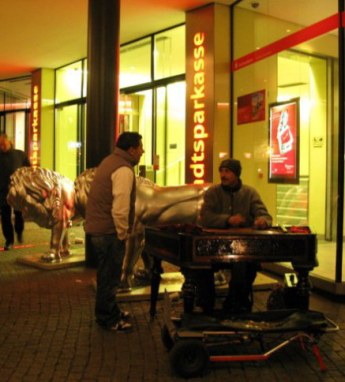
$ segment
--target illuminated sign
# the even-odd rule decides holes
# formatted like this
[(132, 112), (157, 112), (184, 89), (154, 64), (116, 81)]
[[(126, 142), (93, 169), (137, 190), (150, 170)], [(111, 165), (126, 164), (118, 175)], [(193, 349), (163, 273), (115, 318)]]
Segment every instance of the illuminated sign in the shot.
[(29, 158), (31, 165), (35, 168), (40, 166), (40, 137), (41, 115), (41, 71), (37, 71), (32, 74), (31, 102), (31, 118), (29, 130)]
[(213, 133), (210, 126), (213, 119), (213, 109), (212, 105), (213, 93), (213, 68), (212, 59), (213, 55), (212, 28), (212, 22), (210, 22), (211, 10), (207, 8), (187, 13), (186, 33), (187, 41), (187, 48), (186, 77), (187, 87), (186, 110), (186, 183), (200, 184), (212, 182), (212, 137)]
[(194, 44), (193, 57), (194, 61), (193, 66), (194, 71), (193, 75), (194, 79), (193, 84), (193, 91), (189, 98), (192, 100), (193, 126), (193, 147), (192, 154), (190, 158), (191, 162), (189, 166), (192, 171), (195, 184), (201, 184), (205, 183), (205, 141), (208, 137), (208, 133), (206, 132), (205, 119), (205, 112), (206, 114), (205, 105), (205, 49), (204, 45), (205, 37), (204, 33), (196, 33), (193, 40)]
[(295, 184), (299, 182), (299, 100), (295, 99), (287, 102), (275, 103), (270, 105), (269, 140), (270, 149), (269, 166), (269, 182), (278, 183), (288, 183)]

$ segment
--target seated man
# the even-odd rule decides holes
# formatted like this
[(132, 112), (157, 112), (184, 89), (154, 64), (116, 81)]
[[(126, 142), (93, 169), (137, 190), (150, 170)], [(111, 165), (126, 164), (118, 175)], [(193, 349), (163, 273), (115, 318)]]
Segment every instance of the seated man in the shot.
[[(241, 174), (241, 162), (235, 159), (227, 159), (222, 161), (219, 167), (219, 171), (221, 183), (210, 187), (205, 193), (204, 198), (204, 203), (201, 210), (201, 223), (204, 227), (211, 228), (219, 228), (223, 229), (241, 227), (252, 227), (256, 229), (265, 229), (272, 225), (272, 218), (268, 212), (257, 191), (252, 187), (243, 184), (240, 178)], [(256, 277), (258, 264), (246, 262), (232, 263), (231, 270), (231, 278), (229, 282), (229, 289), (223, 307), (225, 311), (234, 312), (247, 312), (251, 310), (252, 306), (252, 285)], [(213, 274), (209, 273), (202, 275), (204, 281), (200, 283), (199, 305), (206, 311), (213, 309), (215, 292), (214, 291)]]

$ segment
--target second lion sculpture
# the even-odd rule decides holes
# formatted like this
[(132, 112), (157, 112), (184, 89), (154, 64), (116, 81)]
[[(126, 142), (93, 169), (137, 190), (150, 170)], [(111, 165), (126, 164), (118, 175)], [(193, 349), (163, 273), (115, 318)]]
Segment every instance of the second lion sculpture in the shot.
[[(134, 271), (141, 255), (144, 267), (144, 273), (148, 273), (151, 265), (150, 259), (147, 258), (143, 252), (144, 244), (144, 230), (145, 226), (155, 226), (173, 224), (182, 224), (186, 223), (193, 224), (197, 223), (203, 200), (204, 193), (208, 186), (206, 185), (189, 185), (165, 187), (158, 186), (147, 178), (137, 177), (137, 193), (135, 208), (135, 219), (133, 229), (126, 246), (126, 254), (123, 266), (122, 279), (122, 290), (130, 290), (134, 281)], [(91, 168), (83, 172), (75, 181), (75, 208), (84, 219), (85, 217), (85, 208), (90, 186), (94, 176), (96, 168)]]

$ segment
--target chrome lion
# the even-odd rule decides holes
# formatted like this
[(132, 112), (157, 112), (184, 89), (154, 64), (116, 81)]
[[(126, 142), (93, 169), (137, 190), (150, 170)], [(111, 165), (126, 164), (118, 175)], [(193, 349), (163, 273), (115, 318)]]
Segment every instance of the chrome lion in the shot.
[(53, 171), (42, 168), (24, 167), (19, 169), (12, 173), (9, 191), (7, 197), (7, 201), (14, 209), (22, 211), (24, 218), (29, 218), (40, 226), (46, 228), (51, 229), (51, 235), (49, 252), (42, 256), (42, 260), (47, 262), (60, 261), (62, 257), (70, 255), (70, 247), (68, 237), (68, 229), (71, 225), (71, 219), (75, 216), (74, 201), (74, 186), (73, 181)]

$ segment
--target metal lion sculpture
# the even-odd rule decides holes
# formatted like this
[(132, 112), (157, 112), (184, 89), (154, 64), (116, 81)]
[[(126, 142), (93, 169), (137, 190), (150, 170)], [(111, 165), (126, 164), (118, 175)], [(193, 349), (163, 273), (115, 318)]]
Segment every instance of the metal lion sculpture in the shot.
[(69, 248), (68, 229), (71, 225), (71, 219), (75, 216), (74, 201), (74, 186), (73, 181), (53, 171), (42, 168), (24, 167), (19, 169), (12, 173), (9, 191), (7, 197), (7, 201), (14, 209), (22, 211), (24, 218), (29, 218), (42, 227), (51, 229), (50, 249), (48, 253), (42, 256), (42, 260), (48, 262), (59, 261), (70, 254)]
[[(122, 290), (130, 290), (135, 282), (135, 274), (141, 278), (149, 277), (149, 273), (151, 268), (151, 260), (143, 253), (144, 243), (144, 227), (172, 224), (197, 223), (199, 213), (203, 200), (203, 195), (208, 186), (202, 185), (191, 185), (164, 187), (160, 187), (148, 179), (141, 177), (137, 177), (137, 185), (135, 211), (135, 218), (133, 230), (127, 242), (125, 259), (124, 260), (122, 276)], [(75, 207), (83, 218), (85, 218), (85, 208), (88, 194), (95, 172), (96, 168), (91, 168), (83, 172), (75, 181)], [(137, 274), (135, 267), (141, 255), (143, 261), (144, 269)]]

